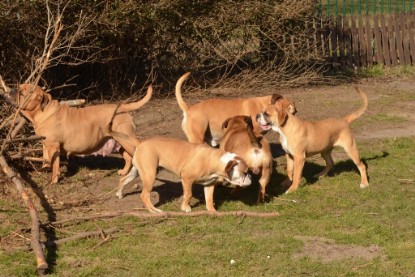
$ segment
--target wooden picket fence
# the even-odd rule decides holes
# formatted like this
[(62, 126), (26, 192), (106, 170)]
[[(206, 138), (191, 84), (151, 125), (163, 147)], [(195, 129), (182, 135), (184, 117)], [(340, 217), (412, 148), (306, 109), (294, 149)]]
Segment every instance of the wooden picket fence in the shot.
[(415, 66), (415, 12), (390, 14), (370, 15), (348, 15), (326, 18), (322, 17), (314, 22), (316, 32), (315, 36), (316, 48), (325, 57), (336, 66), (349, 67), (363, 67), (379, 64), (387, 66), (404, 65), (411, 65)]

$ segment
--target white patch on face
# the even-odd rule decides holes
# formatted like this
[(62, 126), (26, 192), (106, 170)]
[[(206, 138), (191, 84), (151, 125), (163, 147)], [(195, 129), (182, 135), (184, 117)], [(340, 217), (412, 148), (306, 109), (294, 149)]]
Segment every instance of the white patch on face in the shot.
[(288, 142), (286, 137), (282, 131), (279, 126), (275, 125), (273, 125), (272, 128), (272, 130), (278, 133), (280, 137), (280, 139), (281, 145), (285, 152), (289, 154), (293, 153), (292, 152), (289, 147)]
[[(230, 179), (226, 180), (233, 185), (243, 186), (247, 186), (251, 184), (251, 179), (250, 175), (245, 173), (241, 173), (238, 169), (239, 165), (239, 161), (238, 164), (234, 166), (232, 170), (230, 175)], [(220, 157), (221, 162), (222, 162), (226, 165), (229, 161), (234, 160), (237, 155), (233, 153), (227, 152), (226, 154), (222, 155), (221, 159)]]
[(230, 161), (234, 159), (237, 155), (234, 153), (226, 152), (225, 154), (221, 156), (220, 161), (224, 163), (225, 165)]
[(269, 123), (267, 123), (263, 114), (264, 113), (261, 113), (258, 119), (259, 120), (257, 120), (260, 125), (266, 125)]

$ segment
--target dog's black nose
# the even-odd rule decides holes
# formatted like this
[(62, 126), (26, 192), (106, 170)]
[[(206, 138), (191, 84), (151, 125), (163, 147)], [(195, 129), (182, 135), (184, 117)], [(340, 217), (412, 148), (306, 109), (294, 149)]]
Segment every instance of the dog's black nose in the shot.
[(256, 116), (256, 120), (260, 119), (261, 115), (262, 114), (257, 114)]

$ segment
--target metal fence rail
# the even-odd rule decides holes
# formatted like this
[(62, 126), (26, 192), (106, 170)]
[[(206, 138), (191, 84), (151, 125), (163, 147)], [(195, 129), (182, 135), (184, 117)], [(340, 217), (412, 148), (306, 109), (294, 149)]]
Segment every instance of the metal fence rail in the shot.
[(332, 16), (347, 15), (375, 15), (380, 14), (403, 13), (414, 11), (413, 0), (320, 0), (320, 13), (324, 16), (328, 17)]

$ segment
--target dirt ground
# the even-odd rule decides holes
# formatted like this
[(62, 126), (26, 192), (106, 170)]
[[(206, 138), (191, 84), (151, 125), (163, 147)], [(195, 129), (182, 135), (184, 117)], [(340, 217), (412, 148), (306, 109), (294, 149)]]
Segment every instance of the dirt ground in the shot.
[[(139, 198), (140, 188), (134, 190), (131, 185), (125, 188), (125, 197), (119, 200), (115, 195), (115, 191), (119, 178), (116, 171), (123, 166), (123, 161), (120, 156), (115, 155), (106, 157), (70, 158), (66, 167), (62, 166), (61, 180), (59, 184), (53, 185), (48, 184), (50, 173), (31, 171), (26, 172), (24, 177), (34, 189), (29, 191), (35, 201), (41, 214), (42, 221), (54, 221), (81, 216), (90, 215), (102, 212), (141, 210), (143, 206)], [(352, 125), (358, 143), (368, 139), (377, 138), (389, 138), (403, 136), (410, 136), (415, 137), (415, 77), (408, 77), (397, 80), (376, 80), (372, 79), (360, 81), (359, 86), (367, 93), (369, 100), (369, 107), (365, 114)], [(299, 117), (311, 120), (343, 116), (357, 109), (361, 103), (354, 88), (355, 84), (344, 84), (336, 86), (324, 86), (283, 90), (278, 92), (296, 103)], [(157, 135), (186, 139), (181, 129), (182, 113), (177, 104), (173, 94), (164, 98), (154, 98), (134, 115), (138, 137), (144, 139)], [(179, 202), (182, 191), (180, 181), (178, 177), (164, 170), (160, 170), (152, 196), (152, 202), (162, 210), (165, 203), (174, 203), (176, 211), (180, 209)], [(282, 153), (276, 133), (269, 133), (266, 135), (272, 146), (273, 154), (277, 163), (283, 161)], [(191, 202), (199, 209), (204, 209), (203, 196), (203, 190), (199, 187), (193, 187), (194, 198)], [(184, 99), (190, 104), (195, 103), (212, 96), (201, 93), (189, 95), (183, 92)], [(0, 192), (3, 197), (17, 198), (15, 203), (20, 203), (13, 187), (9, 186)], [(253, 96), (252, 92), (240, 92), (225, 96), (231, 98)], [(348, 158), (342, 151), (337, 151), (334, 157), (335, 161)], [(6, 215), (0, 215), (0, 221), (6, 220)], [(224, 97), (218, 93), (215, 97)], [(141, 182), (137, 178), (134, 182)]]

